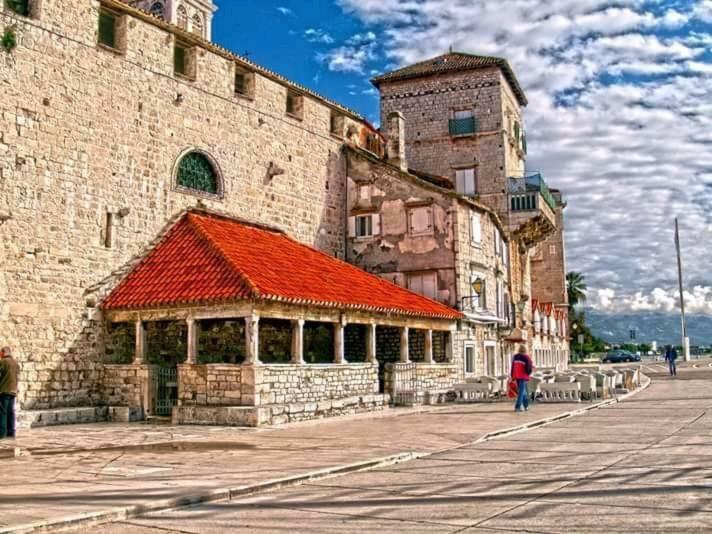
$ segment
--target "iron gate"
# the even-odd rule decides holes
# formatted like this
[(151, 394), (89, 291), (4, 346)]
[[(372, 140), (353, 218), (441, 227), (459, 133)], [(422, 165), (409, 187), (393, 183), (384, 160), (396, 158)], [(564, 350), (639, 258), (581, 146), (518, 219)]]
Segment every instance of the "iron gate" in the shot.
[(399, 406), (412, 406), (416, 404), (419, 391), (419, 385), (415, 363), (394, 363), (392, 367), (392, 378), (393, 400), (394, 405)]
[(155, 367), (151, 370), (152, 406), (151, 415), (158, 416), (167, 417), (172, 415), (172, 410), (173, 406), (177, 405), (178, 394), (177, 367)]

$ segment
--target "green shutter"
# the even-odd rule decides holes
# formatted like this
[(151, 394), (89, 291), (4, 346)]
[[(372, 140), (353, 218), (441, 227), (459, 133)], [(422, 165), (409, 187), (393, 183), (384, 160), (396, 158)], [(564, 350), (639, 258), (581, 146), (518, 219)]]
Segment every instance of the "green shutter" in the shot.
[(527, 155), (527, 145), (526, 136), (524, 133), (522, 136), (522, 149), (525, 155), (526, 153)]
[(174, 49), (174, 70), (176, 74), (186, 75), (186, 49), (180, 45), (176, 45)]
[(515, 140), (518, 144), (519, 141), (520, 135), (520, 126), (518, 122), (515, 122), (514, 125), (514, 136)]
[(177, 181), (177, 185), (191, 190), (213, 194), (219, 194), (219, 178), (213, 166), (206, 156), (197, 152), (191, 152), (182, 159), (179, 166)]
[(102, 9), (99, 14), (99, 42), (102, 44), (111, 48), (116, 48), (116, 19), (113, 14)]
[(29, 16), (29, 0), (5, 0), (5, 6), (10, 10), (17, 14), (24, 16)]

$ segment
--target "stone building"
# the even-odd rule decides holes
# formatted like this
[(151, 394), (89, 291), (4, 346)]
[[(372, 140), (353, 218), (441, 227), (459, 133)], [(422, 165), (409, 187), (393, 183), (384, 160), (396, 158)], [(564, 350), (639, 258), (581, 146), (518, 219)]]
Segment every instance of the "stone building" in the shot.
[[(209, 42), (214, 4), (206, 0), (125, 3), (115, 0), (19, 0), (0, 4), (0, 28), (15, 35), (17, 45), (0, 52), (0, 78), (4, 85), (0, 117), (0, 330), (3, 344), (13, 345), (22, 365), (20, 400), (22, 411), (89, 407), (88, 417), (106, 417), (109, 405), (124, 420), (161, 410), (161, 402), (179, 402), (178, 420), (199, 421), (210, 412), (224, 421), (277, 422), (305, 418), (378, 408), (385, 400), (388, 362), (416, 360), (417, 371), (428, 388), (446, 387), (466, 372), (501, 372), (485, 365), (487, 351), (509, 335), (502, 322), (517, 315), (522, 293), (531, 296), (528, 279), (530, 264), (514, 251), (540, 241), (539, 234), (551, 235), (541, 205), (515, 227), (493, 201), (456, 193), (449, 173), (407, 172), (406, 158), (418, 162), (408, 138), (387, 140), (357, 113)], [(232, 221), (231, 233), (251, 225), (339, 260), (347, 260), (374, 271), (365, 254), (357, 259), (349, 224), (357, 179), (370, 175), (394, 202), (401, 193), (432, 200), (433, 211), (421, 210), (413, 223), (419, 228), (435, 222), (444, 251), (428, 253), (419, 279), (406, 264), (416, 257), (408, 252), (378, 273), (438, 301), (419, 298), (415, 316), (374, 305), (363, 315), (331, 298), (329, 310), (303, 302), (286, 309), (273, 302), (245, 303), (190, 300), (151, 307), (111, 307), (107, 303), (186, 220), (199, 213)], [(481, 220), (482, 247), (464, 249), (475, 214)], [(419, 314), (434, 304), (450, 310), (423, 318)], [(476, 307), (472, 289), (474, 281), (486, 297)], [(199, 263), (170, 274), (170, 280), (196, 270)], [(349, 366), (343, 347), (360, 347)], [(381, 279), (383, 293), (405, 291)], [(432, 271), (437, 269), (437, 294), (431, 292)], [(514, 305), (494, 307), (508, 293)], [(412, 246), (431, 246), (422, 235)], [(479, 343), (469, 356), (467, 338)], [(491, 165), (484, 152), (478, 165)], [(533, 305), (521, 314), (533, 315)]]
[[(384, 125), (395, 114), (400, 114), (406, 123), (402, 150), (409, 166), (415, 171), (444, 178), (453, 190), (491, 208), (500, 218), (505, 226), (512, 282), (509, 291), (511, 309), (519, 312), (514, 331), (504, 338), (511, 342), (526, 341), (532, 349), (535, 329), (533, 302), (547, 302), (562, 310), (566, 303), (566, 289), (558, 282), (565, 279), (563, 239), (563, 203), (561, 195), (552, 193), (540, 173), (529, 172), (526, 167), (527, 144), (521, 109), (527, 105), (527, 98), (512, 69), (506, 59), (451, 52), (378, 76), (372, 80), (381, 95), (381, 120)], [(542, 353), (557, 353), (556, 360), (547, 360), (546, 365), (565, 365), (568, 360), (568, 342), (557, 337), (555, 344), (563, 347), (557, 351), (549, 338), (540, 340)], [(545, 244), (559, 251), (532, 265), (532, 253)], [(536, 364), (546, 364), (540, 358)]]

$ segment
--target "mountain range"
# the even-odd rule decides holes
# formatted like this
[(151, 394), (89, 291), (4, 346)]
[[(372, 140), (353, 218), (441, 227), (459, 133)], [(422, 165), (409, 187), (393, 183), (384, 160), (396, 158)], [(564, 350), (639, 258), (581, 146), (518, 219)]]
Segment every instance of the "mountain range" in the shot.
[[(666, 344), (681, 344), (681, 323), (679, 315), (658, 312), (619, 314), (608, 314), (590, 308), (585, 310), (587, 323), (594, 335), (610, 343), (625, 343), (630, 341), (630, 330), (636, 329), (636, 343), (649, 343), (656, 341), (659, 346)], [(688, 334), (692, 346), (712, 346), (712, 316), (704, 315), (688, 315), (686, 319)]]

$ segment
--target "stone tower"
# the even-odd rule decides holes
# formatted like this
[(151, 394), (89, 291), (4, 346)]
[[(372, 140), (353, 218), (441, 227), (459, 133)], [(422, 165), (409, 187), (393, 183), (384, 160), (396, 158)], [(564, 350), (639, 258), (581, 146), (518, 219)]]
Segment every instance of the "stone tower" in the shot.
[[(385, 125), (393, 113), (401, 113), (404, 119), (406, 158), (411, 169), (446, 178), (458, 192), (476, 198), (496, 211), (509, 230), (512, 257), (516, 259), (513, 268), (521, 269), (523, 281), (514, 302), (536, 300), (564, 307), (566, 301), (563, 226), (563, 201), (560, 193), (550, 191), (540, 173), (526, 172), (527, 145), (521, 110), (529, 103), (507, 59), (475, 55), (453, 51), (376, 77), (371, 81), (381, 92), (381, 123)], [(536, 265), (530, 261), (536, 253)]]
[(200, 36), (210, 42), (212, 35), (212, 19), (217, 7), (212, 0), (135, 0), (127, 2), (133, 6), (145, 10), (164, 20)]

